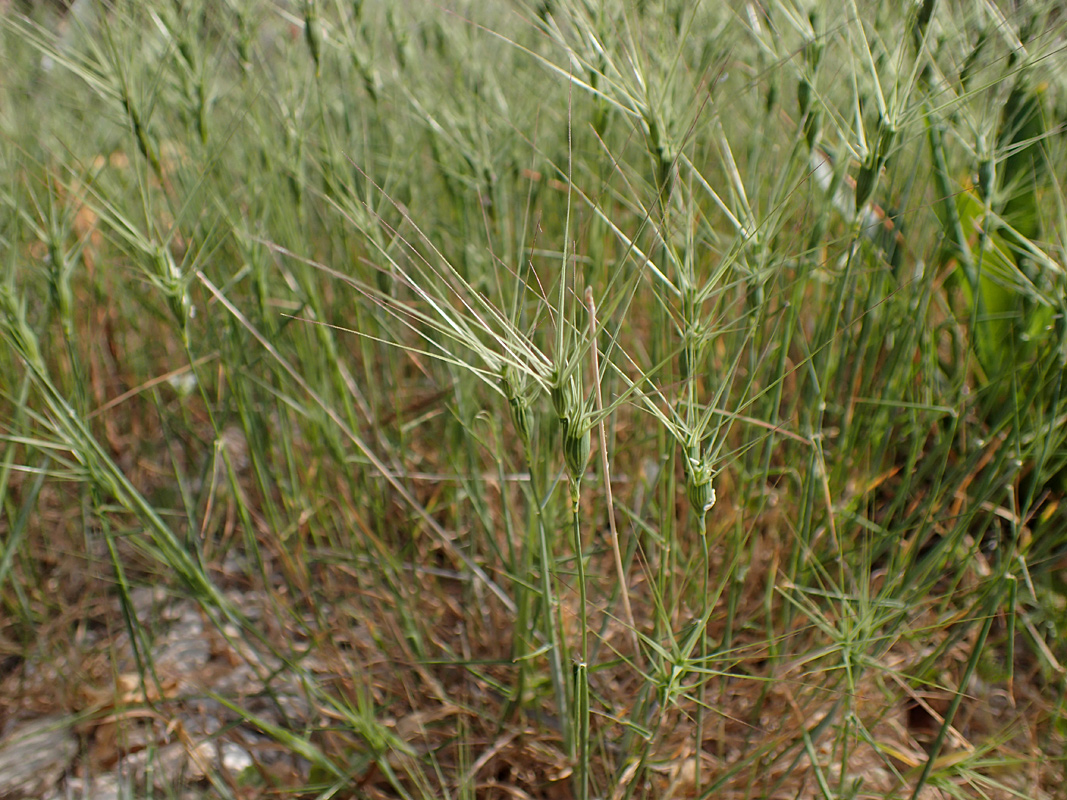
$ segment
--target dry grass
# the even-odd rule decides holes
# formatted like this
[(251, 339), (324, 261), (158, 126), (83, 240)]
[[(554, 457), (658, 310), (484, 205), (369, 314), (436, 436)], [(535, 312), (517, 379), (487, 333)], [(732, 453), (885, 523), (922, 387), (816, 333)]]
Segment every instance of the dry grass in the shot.
[[(791, 4), (547, 3), (543, 7), (426, 9), (416, 4), (122, 3), (54, 38), (48, 11), (5, 16), (0, 42), (13, 78), (0, 92), (0, 663), (0, 756), (31, 720), (48, 720), (70, 756), (41, 786), (0, 796), (96, 796), (111, 788), (151, 797), (640, 798), (1040, 798), (1057, 796), (1063, 779), (1065, 478), (1063, 196), (1060, 188), (1063, 24), (1056, 4), (939, 4), (931, 20), (890, 18), (877, 3), (799, 13)], [(598, 448), (611, 466), (610, 504)], [(576, 446), (591, 425), (592, 457)], [(598, 311), (590, 331), (586, 288)]]

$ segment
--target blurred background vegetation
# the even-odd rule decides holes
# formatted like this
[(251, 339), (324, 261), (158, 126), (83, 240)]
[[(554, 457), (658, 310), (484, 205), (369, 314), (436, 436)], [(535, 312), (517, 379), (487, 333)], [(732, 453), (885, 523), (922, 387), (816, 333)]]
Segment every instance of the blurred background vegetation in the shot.
[[(203, 0), (78, 3), (68, 10), (50, 3), (9, 5), (0, 32), (0, 661), (3, 726), (48, 713), (70, 721), (81, 738), (66, 776), (106, 773), (177, 740), (197, 769), (163, 781), (141, 773), (127, 792), (246, 798), (281, 791), (316, 797), (1053, 797), (1063, 783), (1067, 447), (1062, 379), (1067, 358), (1064, 12), (1058, 2), (692, 2), (627, 0), (465, 3)], [(210, 652), (176, 679), (159, 666), (179, 602), (197, 610)], [(234, 768), (196, 748), (235, 741), (252, 729), (275, 749)], [(193, 707), (220, 724), (190, 733)]]

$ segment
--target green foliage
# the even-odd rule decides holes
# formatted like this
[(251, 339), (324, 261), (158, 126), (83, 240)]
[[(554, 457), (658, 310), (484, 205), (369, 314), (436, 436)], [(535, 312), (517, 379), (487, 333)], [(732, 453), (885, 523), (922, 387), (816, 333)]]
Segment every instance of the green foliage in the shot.
[[(931, 786), (950, 795), (1034, 796), (1059, 784), (1049, 765), (1062, 759), (1067, 460), (1064, 143), (1064, 17), (1058, 3), (914, 3), (906, 16), (880, 3), (712, 3), (603, 1), (451, 4), (149, 0), (98, 5), (93, 17), (7, 14), (0, 25), (5, 71), (0, 106), (0, 642), (34, 642), (44, 619), (75, 628), (99, 623), (95, 597), (69, 615), (49, 592), (88, 560), (108, 580), (92, 591), (118, 597), (132, 641), (144, 640), (129, 600), (136, 586), (161, 584), (196, 600), (216, 627), (305, 687), (315, 721), (280, 727), (239, 696), (217, 699), (309, 767), (313, 791), (424, 797), (551, 794), (560, 779), (576, 797), (922, 796)], [(269, 599), (269, 615), (245, 615), (227, 594), (235, 585)], [(1047, 763), (1014, 767), (1038, 742)], [(932, 731), (907, 721), (916, 706), (934, 722)], [(330, 665), (324, 682), (305, 664)]]

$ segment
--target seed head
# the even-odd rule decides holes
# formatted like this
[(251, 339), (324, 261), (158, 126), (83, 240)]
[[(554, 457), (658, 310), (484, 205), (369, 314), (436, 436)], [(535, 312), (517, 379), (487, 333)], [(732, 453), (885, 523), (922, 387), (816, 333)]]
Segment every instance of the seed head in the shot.
[(566, 428), (569, 421), (575, 420), (580, 416), (582, 401), (580, 384), (576, 372), (565, 377), (557, 372), (557, 377), (550, 391), (553, 406), (560, 421)]
[(576, 420), (565, 425), (563, 429), (562, 440), (566, 465), (572, 480), (579, 480), (584, 474), (591, 450), (591, 426), (587, 417), (584, 415)]
[(531, 399), (523, 388), (516, 386), (511, 379), (510, 370), (505, 366), (501, 378), (501, 387), (509, 405), (509, 411), (512, 422), (523, 444), (529, 444), (533, 429), (534, 418), (530, 403)]
[(686, 461), (687, 497), (698, 519), (702, 534), (705, 530), (705, 515), (716, 503), (716, 494), (712, 482), (714, 471), (707, 458), (691, 452)]
[(509, 410), (512, 421), (516, 431), (524, 444), (529, 443), (531, 437), (533, 426), (533, 413), (525, 396), (519, 395), (509, 400)]
[(879, 121), (879, 128), (874, 150), (869, 153), (857, 176), (855, 196), (856, 210), (860, 211), (871, 198), (877, 185), (881, 172), (888, 162), (891, 151), (896, 141), (897, 133), (895, 125), (885, 117), (881, 117)]
[(45, 368), (39, 345), (38, 338), (26, 318), (26, 305), (24, 299), (16, 299), (12, 287), (7, 284), (0, 284), (0, 331), (10, 340), (19, 356), (25, 361), (30, 368), (44, 374)]

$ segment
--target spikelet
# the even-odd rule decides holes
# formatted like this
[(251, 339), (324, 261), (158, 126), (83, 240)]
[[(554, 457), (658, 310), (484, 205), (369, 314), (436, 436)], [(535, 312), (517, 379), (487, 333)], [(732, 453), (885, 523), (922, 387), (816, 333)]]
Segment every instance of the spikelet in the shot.
[(883, 116), (879, 120), (878, 134), (874, 150), (869, 153), (857, 176), (855, 195), (855, 206), (857, 211), (861, 211), (873, 195), (882, 170), (886, 165), (897, 135), (896, 127), (892, 122)]
[(509, 411), (515, 430), (524, 444), (528, 444), (532, 435), (533, 423), (533, 413), (525, 396), (519, 395), (509, 400)]
[(696, 320), (685, 331), (683, 335), (684, 345), (679, 354), (678, 366), (681, 379), (686, 380), (695, 375), (699, 374), (706, 353), (709, 336), (709, 330), (707, 325)]
[(550, 396), (558, 418), (565, 428), (568, 422), (575, 419), (580, 415), (582, 399), (581, 394), (581, 388), (577, 374), (573, 373), (568, 376), (564, 376), (557, 371), (556, 378), (550, 390)]
[(579, 481), (584, 474), (591, 450), (591, 425), (587, 415), (583, 414), (577, 419), (566, 424), (563, 429), (562, 438), (565, 462), (570, 477), (575, 481)]
[(24, 299), (19, 300), (15, 298), (13, 287), (6, 282), (0, 285), (0, 330), (13, 346), (16, 353), (26, 362), (29, 367), (40, 375), (46, 371), (37, 336), (26, 319), (26, 304)]
[(698, 447), (692, 447), (686, 458), (686, 493), (690, 504), (697, 516), (700, 531), (702, 535), (706, 532), (705, 515), (716, 503), (716, 494), (712, 482), (714, 471), (707, 457), (700, 455)]
[(501, 374), (501, 387), (509, 405), (509, 413), (514, 427), (524, 445), (529, 444), (532, 435), (534, 423), (534, 416), (530, 405), (533, 398), (527, 394), (525, 388), (513, 381), (509, 367), (505, 366)]

